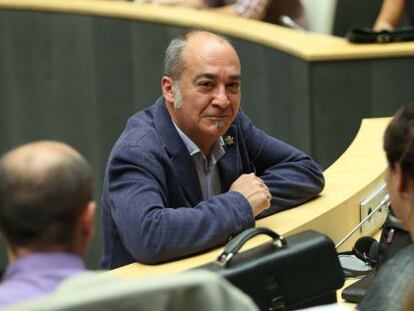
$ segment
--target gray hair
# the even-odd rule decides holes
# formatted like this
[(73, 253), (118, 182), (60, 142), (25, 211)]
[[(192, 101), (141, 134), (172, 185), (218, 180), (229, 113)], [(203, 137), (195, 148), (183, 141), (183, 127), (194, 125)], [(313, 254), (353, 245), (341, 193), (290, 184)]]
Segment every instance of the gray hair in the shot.
[(175, 80), (174, 83), (175, 92), (174, 101), (174, 108), (176, 109), (180, 109), (182, 105), (182, 97), (180, 85), (180, 81), (179, 80)]
[(167, 48), (165, 52), (164, 61), (164, 75), (169, 77), (176, 81), (178, 81), (185, 66), (184, 61), (182, 57), (182, 53), (187, 43), (188, 35), (184, 35), (176, 38), (171, 41)]

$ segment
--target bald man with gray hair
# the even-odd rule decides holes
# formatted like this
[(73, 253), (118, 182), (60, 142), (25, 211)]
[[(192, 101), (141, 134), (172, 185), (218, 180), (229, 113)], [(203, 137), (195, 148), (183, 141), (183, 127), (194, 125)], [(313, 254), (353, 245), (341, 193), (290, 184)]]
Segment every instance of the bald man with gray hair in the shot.
[(0, 307), (35, 298), (51, 292), (65, 279), (85, 270), (83, 259), (91, 240), (93, 230), (95, 203), (92, 198), (92, 170), (88, 163), (77, 151), (65, 144), (52, 141), (41, 141), (24, 145), (8, 152), (0, 160), (0, 229), (7, 242), (9, 263), (0, 285)]

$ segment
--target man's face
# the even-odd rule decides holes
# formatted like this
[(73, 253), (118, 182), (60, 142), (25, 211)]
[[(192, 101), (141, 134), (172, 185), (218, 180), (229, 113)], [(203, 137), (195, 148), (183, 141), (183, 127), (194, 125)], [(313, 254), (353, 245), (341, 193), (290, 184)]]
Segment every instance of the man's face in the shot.
[(209, 38), (196, 38), (189, 39), (183, 54), (185, 61), (185, 68), (178, 83), (179, 89), (175, 88), (175, 101), (181, 97), (181, 106), (170, 110), (173, 119), (184, 133), (188, 136), (203, 150), (204, 145), (210, 145), (228, 130), (237, 113), (240, 102), (240, 66), (238, 58), (235, 52), (228, 44)]

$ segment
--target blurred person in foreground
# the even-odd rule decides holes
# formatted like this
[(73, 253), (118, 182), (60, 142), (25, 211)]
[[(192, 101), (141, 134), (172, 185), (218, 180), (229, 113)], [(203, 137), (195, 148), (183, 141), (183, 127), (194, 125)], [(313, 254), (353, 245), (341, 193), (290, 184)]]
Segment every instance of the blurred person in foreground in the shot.
[(62, 143), (50, 141), (41, 141), (24, 145), (8, 152), (0, 160), (0, 229), (7, 242), (9, 263), (0, 284), (0, 307), (43, 296), (53, 291), (64, 280), (85, 271), (83, 259), (89, 245), (93, 231), (95, 204), (92, 198), (92, 171), (86, 160), (74, 149)]
[[(402, 225), (409, 233), (413, 241), (414, 239), (414, 103), (411, 103), (398, 111), (386, 130), (384, 137), (384, 148), (388, 163), (388, 168), (386, 174), (386, 179), (388, 190), (390, 196), (392, 209), (395, 215)], [(403, 310), (414, 283), (414, 243), (398, 252), (395, 256), (388, 260), (379, 270), (373, 282), (364, 298), (358, 307), (359, 310), (364, 311), (373, 310), (382, 311)]]

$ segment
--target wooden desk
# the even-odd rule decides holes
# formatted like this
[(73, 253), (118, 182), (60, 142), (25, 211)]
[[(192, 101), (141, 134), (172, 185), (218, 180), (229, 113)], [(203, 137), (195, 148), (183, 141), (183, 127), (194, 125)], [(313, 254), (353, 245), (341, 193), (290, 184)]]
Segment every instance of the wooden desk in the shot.
[[(383, 181), (386, 162), (382, 149), (382, 138), (384, 130), (390, 119), (385, 117), (380, 119), (367, 119), (363, 120), (361, 127), (354, 141), (342, 156), (325, 172), (326, 182), (326, 187), (319, 198), (293, 209), (279, 213), (257, 221), (257, 226), (268, 227), (283, 235), (287, 235), (307, 229), (314, 229), (329, 235), (336, 243), (360, 221), (359, 212), (359, 202), (364, 198)], [(203, 254), (185, 259), (163, 264), (150, 266), (138, 263), (131, 264), (111, 271), (111, 273), (127, 277), (137, 277), (167, 274), (182, 271), (215, 260), (221, 250), (221, 248)], [(252, 247), (264, 242), (267, 238), (259, 236), (246, 245), (246, 248)], [(343, 245), (343, 249), (349, 249), (360, 235), (356, 233), (348, 242)]]

